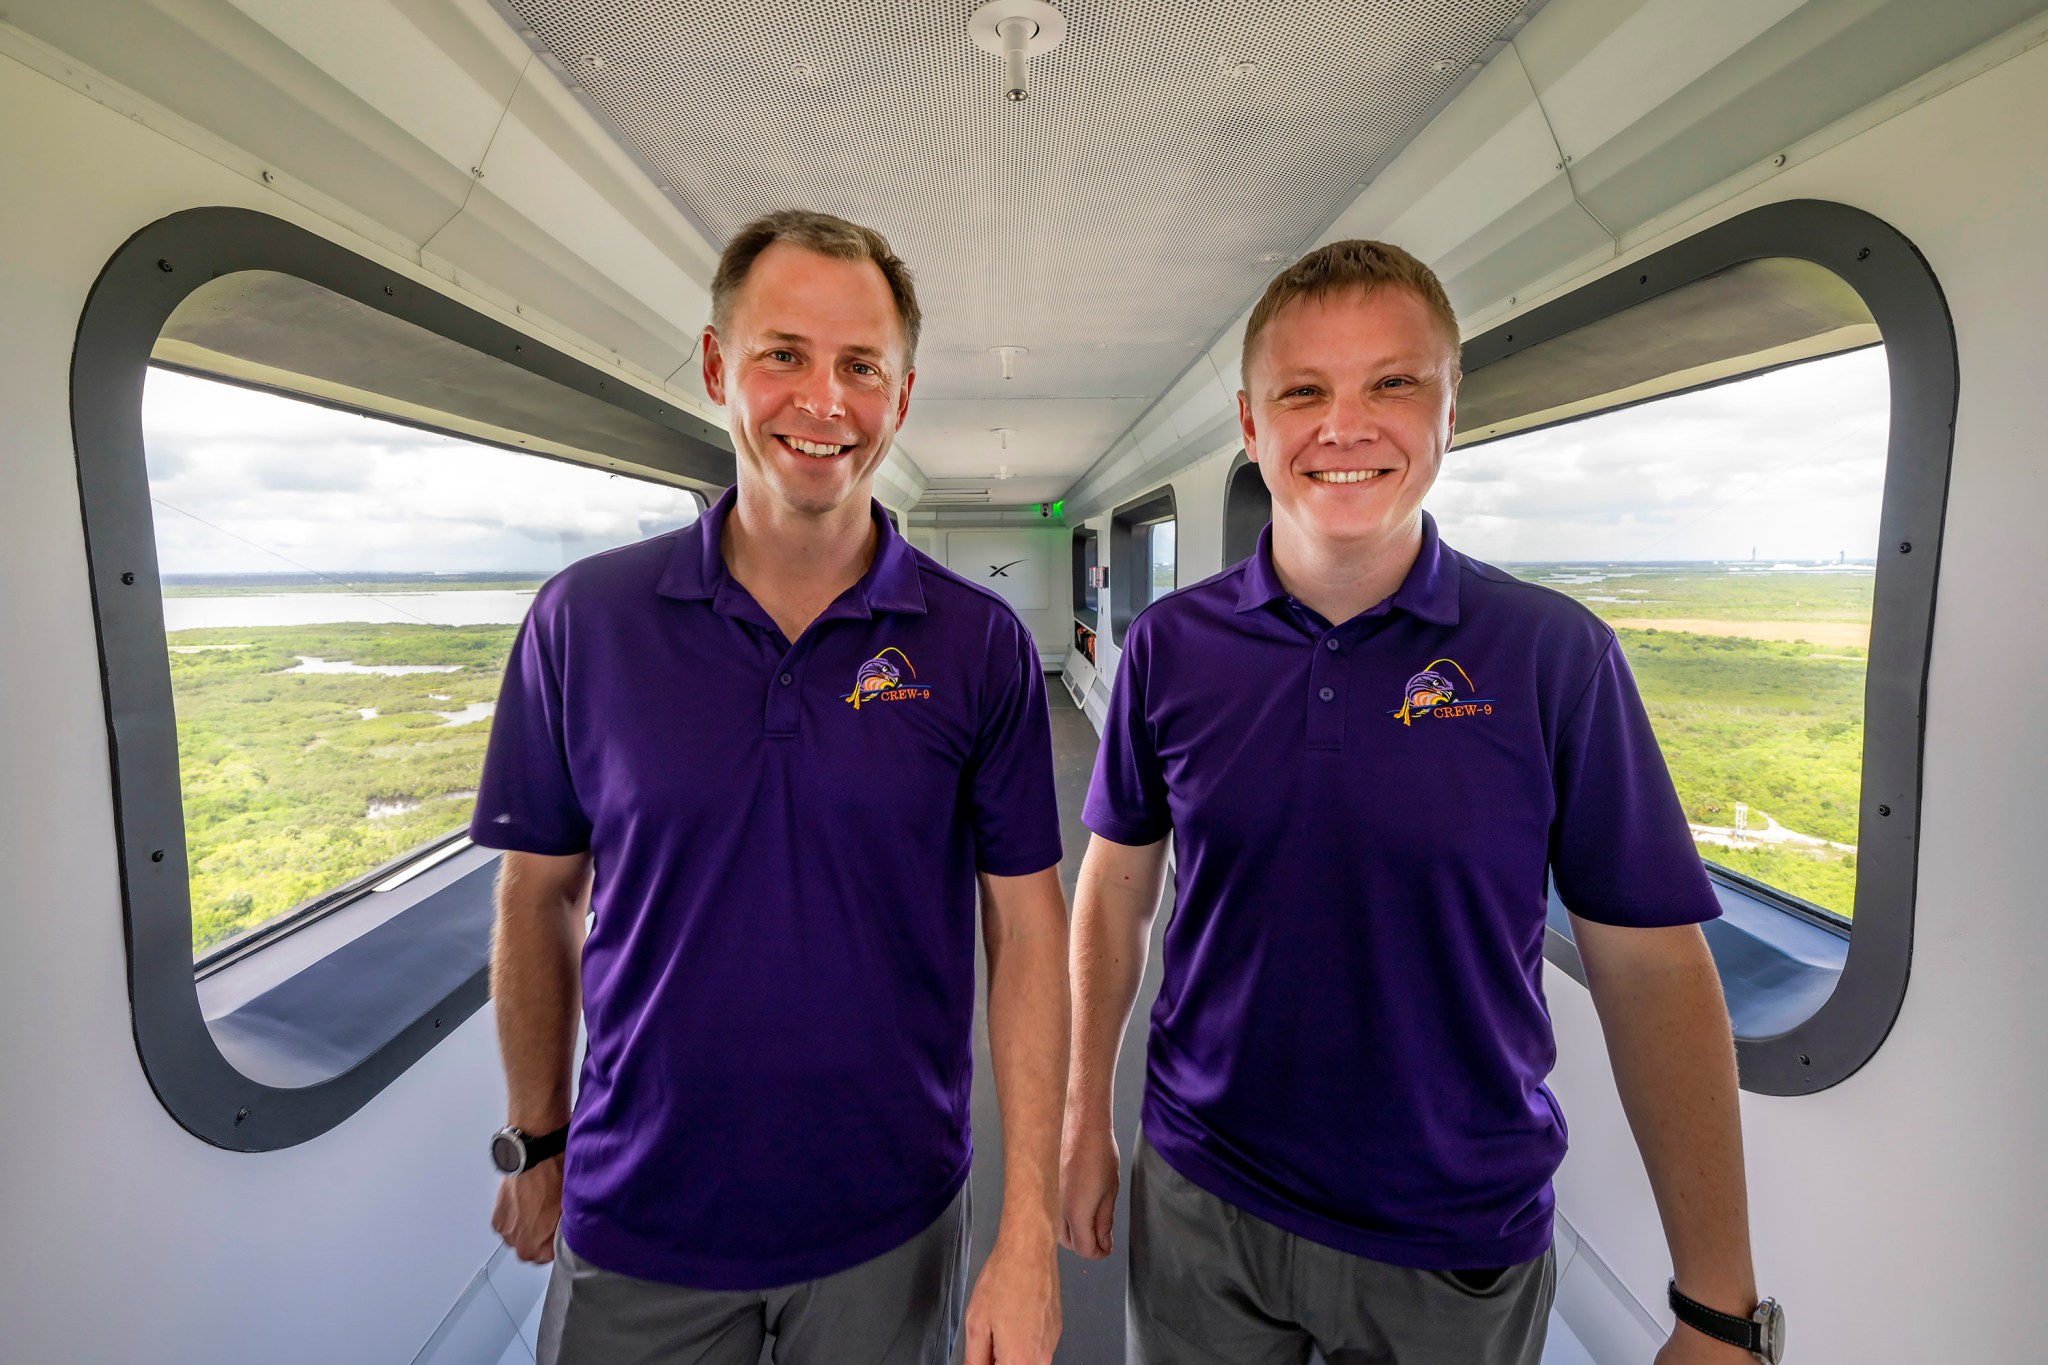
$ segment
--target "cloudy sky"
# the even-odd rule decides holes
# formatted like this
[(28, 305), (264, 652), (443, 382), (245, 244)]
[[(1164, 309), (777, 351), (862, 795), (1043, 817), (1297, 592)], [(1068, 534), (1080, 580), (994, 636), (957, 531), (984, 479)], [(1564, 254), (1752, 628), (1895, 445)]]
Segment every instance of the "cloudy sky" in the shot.
[(161, 568), (164, 573), (203, 573), (551, 571), (585, 555), (694, 521), (697, 503), (687, 492), (534, 456), (517, 454), (217, 382), (152, 369), (144, 393), (144, 434)]
[[(695, 518), (695, 501), (678, 490), (487, 447), (172, 372), (152, 370), (143, 409), (161, 567), (165, 573), (552, 571), (586, 554), (671, 529)], [(1741, 559), (1807, 560), (1874, 557), (1884, 464), (1889, 394), (1882, 349), (1873, 348), (1450, 454), (1428, 504), (1452, 545), (1496, 561)]]
[(1875, 557), (1888, 424), (1888, 384), (1882, 348), (1872, 348), (1790, 367), (1742, 381), (1450, 453), (1427, 503), (1447, 540), (1461, 550), (1490, 561), (1749, 559), (1804, 560)]

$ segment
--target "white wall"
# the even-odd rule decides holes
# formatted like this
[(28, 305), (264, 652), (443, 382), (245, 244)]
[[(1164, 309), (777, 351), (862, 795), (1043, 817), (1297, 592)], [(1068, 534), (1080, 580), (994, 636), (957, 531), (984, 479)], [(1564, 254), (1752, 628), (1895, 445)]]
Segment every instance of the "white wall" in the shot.
[[(487, 1220), (495, 1183), (483, 1150), (504, 1109), (489, 1008), (482, 1010), (359, 1114), (319, 1140), (269, 1155), (231, 1154), (179, 1130), (148, 1088), (131, 1037), (103, 707), (68, 410), (72, 340), (88, 292), (104, 262), (134, 230), (170, 212), (208, 203), (254, 207), (335, 235), (308, 212), (55, 82), (0, 56), (0, 412), (0, 583), (0, 773), (0, 863), (9, 873), (0, 908), (0, 1089), (13, 1115), (0, 1190), (9, 1250), (0, 1259), (0, 1357), (20, 1365), (127, 1365), (131, 1362), (287, 1361), (339, 1365), (410, 1361), (495, 1245)], [(406, 263), (362, 242), (351, 244), (400, 270)]]

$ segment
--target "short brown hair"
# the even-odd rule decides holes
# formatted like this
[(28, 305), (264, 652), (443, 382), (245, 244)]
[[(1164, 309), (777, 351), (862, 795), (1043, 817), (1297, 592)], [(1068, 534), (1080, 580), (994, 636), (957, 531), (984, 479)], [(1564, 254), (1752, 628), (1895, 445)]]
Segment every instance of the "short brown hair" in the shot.
[(761, 216), (740, 229), (724, 249), (711, 285), (712, 326), (721, 332), (729, 322), (733, 300), (759, 255), (778, 240), (831, 258), (854, 261), (871, 261), (881, 270), (892, 294), (906, 342), (906, 362), (913, 361), (922, 326), (912, 273), (879, 232), (832, 215), (799, 209), (783, 209)]
[(1305, 296), (1320, 301), (1335, 293), (1356, 289), (1367, 294), (1386, 285), (1408, 289), (1420, 298), (1441, 327), (1450, 348), (1454, 374), (1461, 368), (1459, 326), (1443, 285), (1430, 267), (1404, 249), (1384, 242), (1354, 239), (1331, 243), (1305, 255), (1271, 281), (1248, 319), (1241, 355), (1241, 381), (1248, 391), (1249, 364), (1258, 338), (1279, 311), (1289, 303)]

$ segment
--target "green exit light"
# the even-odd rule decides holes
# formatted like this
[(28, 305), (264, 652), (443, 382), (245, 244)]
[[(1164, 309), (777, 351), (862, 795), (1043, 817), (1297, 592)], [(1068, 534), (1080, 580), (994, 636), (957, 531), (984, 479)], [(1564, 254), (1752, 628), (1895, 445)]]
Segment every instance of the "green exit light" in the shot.
[(1051, 506), (1051, 516), (1055, 518), (1062, 518), (1064, 513), (1064, 500), (1054, 502)]

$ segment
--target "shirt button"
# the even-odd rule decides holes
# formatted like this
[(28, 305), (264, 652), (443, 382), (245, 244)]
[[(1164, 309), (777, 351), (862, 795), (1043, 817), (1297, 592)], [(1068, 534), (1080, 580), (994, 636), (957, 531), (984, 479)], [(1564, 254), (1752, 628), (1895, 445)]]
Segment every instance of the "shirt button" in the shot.
[(1333, 652), (1337, 652), (1340, 647), (1338, 640), (1333, 637), (1325, 640), (1326, 647)]
[(1326, 686), (1320, 689), (1318, 695), (1323, 702), (1329, 702), (1333, 700), (1335, 695), (1334, 689)]
[(780, 684), (786, 687), (791, 685), (793, 681), (792, 675), (788, 673), (783, 673), (779, 679)]

